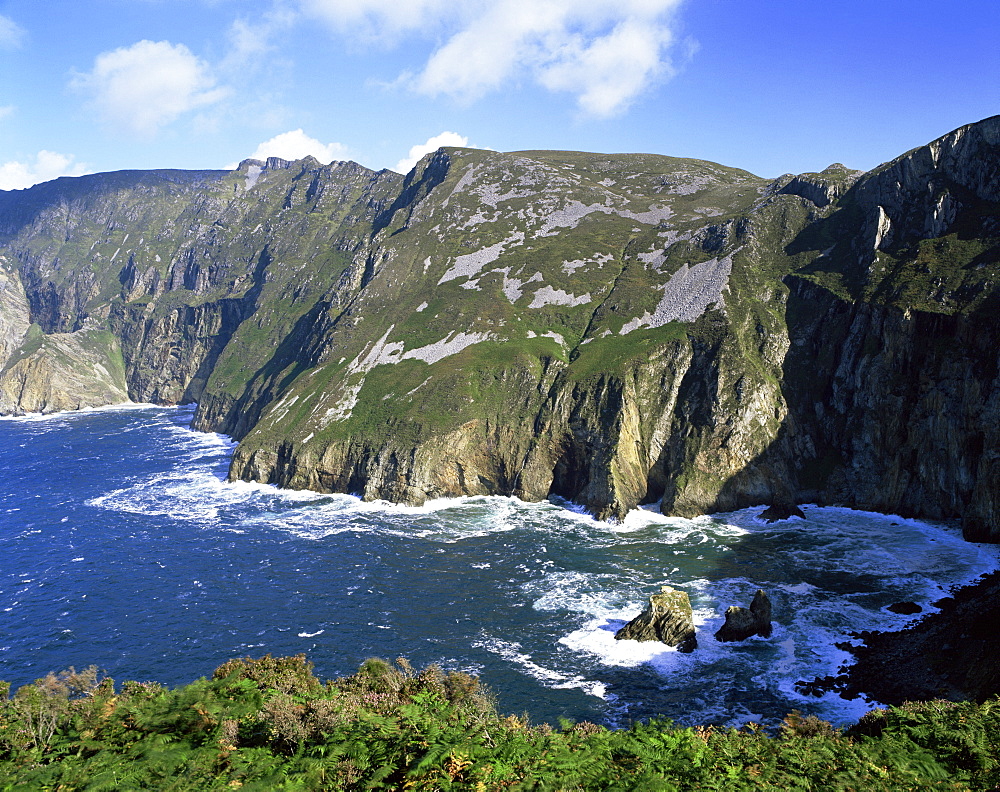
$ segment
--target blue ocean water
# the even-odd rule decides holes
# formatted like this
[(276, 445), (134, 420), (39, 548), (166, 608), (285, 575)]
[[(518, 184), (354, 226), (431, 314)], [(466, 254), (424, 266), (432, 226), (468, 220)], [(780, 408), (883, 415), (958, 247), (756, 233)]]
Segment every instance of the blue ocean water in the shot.
[[(872, 704), (797, 693), (795, 682), (834, 673), (848, 655), (835, 647), (850, 631), (893, 628), (908, 621), (885, 608), (904, 599), (923, 604), (997, 566), (997, 547), (966, 544), (952, 528), (845, 509), (805, 507), (806, 519), (763, 525), (755, 509), (688, 520), (637, 510), (620, 526), (598, 522), (563, 503), (529, 504), (506, 498), (470, 498), (438, 502), (419, 509), (224, 481), (233, 445), (226, 437), (189, 431), (192, 408), (133, 407), (0, 421), (0, 678), (21, 685), (52, 670), (96, 664), (113, 678), (186, 684), (234, 657), (307, 653), (322, 679), (352, 673), (367, 656), (406, 657), (417, 667), (432, 662), (478, 674), (497, 693), (502, 710), (552, 722), (561, 717), (618, 725), (655, 715), (686, 723), (775, 722), (794, 708), (846, 724)], [(699, 648), (687, 656), (658, 644), (614, 641), (613, 635), (663, 583), (687, 589), (695, 606)], [(723, 645), (712, 638), (728, 605), (747, 604), (759, 586), (774, 600), (774, 636)]]

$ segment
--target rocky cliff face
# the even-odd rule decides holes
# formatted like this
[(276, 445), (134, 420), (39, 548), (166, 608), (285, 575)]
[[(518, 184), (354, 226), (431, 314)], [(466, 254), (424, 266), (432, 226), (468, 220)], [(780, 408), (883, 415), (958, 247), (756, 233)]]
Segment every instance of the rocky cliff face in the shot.
[(941, 518), (963, 517), (969, 538), (996, 540), (998, 478), (996, 278), (1000, 254), (1000, 118), (960, 129), (866, 175), (833, 165), (824, 172), (769, 180), (711, 163), (648, 155), (439, 150), (404, 178), (346, 163), (246, 161), (236, 171), (120, 173), (61, 180), (17, 193), (0, 193), (0, 412), (50, 410), (103, 401), (199, 402), (195, 425), (239, 438), (231, 476), (414, 503), (451, 494), (505, 494), (535, 500), (556, 493), (612, 519), (645, 502), (685, 516), (763, 502), (828, 502)]
[(18, 273), (0, 256), (0, 360), (4, 361), (0, 374), (0, 414), (23, 412), (50, 412), (72, 410), (127, 401), (126, 385), (118, 340), (96, 322), (86, 321), (78, 331), (71, 333), (44, 333), (38, 325), (31, 323), (29, 303)]

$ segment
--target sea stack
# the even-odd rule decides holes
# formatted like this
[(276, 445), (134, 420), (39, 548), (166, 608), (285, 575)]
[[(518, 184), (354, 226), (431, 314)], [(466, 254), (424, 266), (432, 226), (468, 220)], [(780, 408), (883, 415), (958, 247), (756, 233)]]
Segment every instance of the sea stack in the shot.
[(762, 589), (758, 589), (748, 609), (737, 606), (732, 606), (727, 609), (725, 623), (715, 634), (716, 639), (722, 641), (740, 641), (755, 635), (770, 637), (772, 632), (771, 620), (772, 606), (768, 596)]
[(661, 592), (650, 596), (647, 608), (617, 632), (614, 637), (618, 640), (659, 641), (670, 646), (676, 646), (680, 652), (692, 652), (697, 645), (691, 604), (687, 593), (668, 586), (661, 586)]

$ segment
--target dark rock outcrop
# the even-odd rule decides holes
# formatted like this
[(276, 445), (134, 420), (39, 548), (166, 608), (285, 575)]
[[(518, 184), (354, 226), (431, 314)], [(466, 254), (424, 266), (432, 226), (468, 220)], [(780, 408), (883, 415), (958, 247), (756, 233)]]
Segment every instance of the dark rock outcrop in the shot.
[(650, 596), (647, 608), (618, 631), (614, 637), (618, 640), (659, 641), (670, 646), (676, 646), (680, 652), (690, 653), (697, 645), (691, 604), (687, 593), (668, 586), (661, 586), (661, 592)]
[(855, 662), (844, 669), (834, 685), (844, 696), (852, 698), (864, 694), (885, 704), (899, 705), (908, 700), (946, 699), (983, 701), (1000, 693), (1000, 665), (996, 662), (1000, 654), (1000, 571), (985, 576), (974, 584), (954, 591), (949, 597), (934, 603), (941, 611), (929, 614), (912, 626), (895, 632), (858, 634), (865, 642), (860, 646), (844, 645), (855, 656)]
[(722, 641), (740, 641), (756, 635), (767, 638), (772, 635), (772, 605), (770, 599), (762, 589), (758, 588), (748, 609), (738, 606), (730, 606), (727, 610), (725, 615), (726, 619), (723, 625), (715, 634), (716, 639)]
[(761, 512), (758, 518), (768, 523), (771, 523), (788, 519), (792, 517), (796, 517), (805, 518), (805, 515), (799, 507), (793, 504), (774, 504)]

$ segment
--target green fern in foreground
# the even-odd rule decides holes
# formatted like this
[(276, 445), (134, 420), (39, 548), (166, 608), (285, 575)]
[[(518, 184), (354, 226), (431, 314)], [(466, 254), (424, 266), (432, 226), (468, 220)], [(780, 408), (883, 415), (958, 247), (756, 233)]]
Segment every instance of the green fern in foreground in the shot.
[(351, 676), (321, 684), (304, 655), (293, 657), (231, 660), (208, 678), (171, 690), (154, 683), (126, 682), (119, 691), (92, 668), (49, 675), (9, 696), (9, 685), (0, 682), (0, 792), (60, 790), (407, 790), (853, 790), (988, 790), (1000, 787), (1000, 700), (980, 704), (931, 701), (871, 712), (845, 733), (812, 716), (791, 713), (775, 735), (753, 725), (741, 729), (679, 728), (667, 722), (642, 723), (625, 730), (609, 730), (591, 723), (533, 726), (521, 718), (499, 715), (492, 697), (473, 676), (430, 666), (417, 672), (407, 661), (368, 660)]

